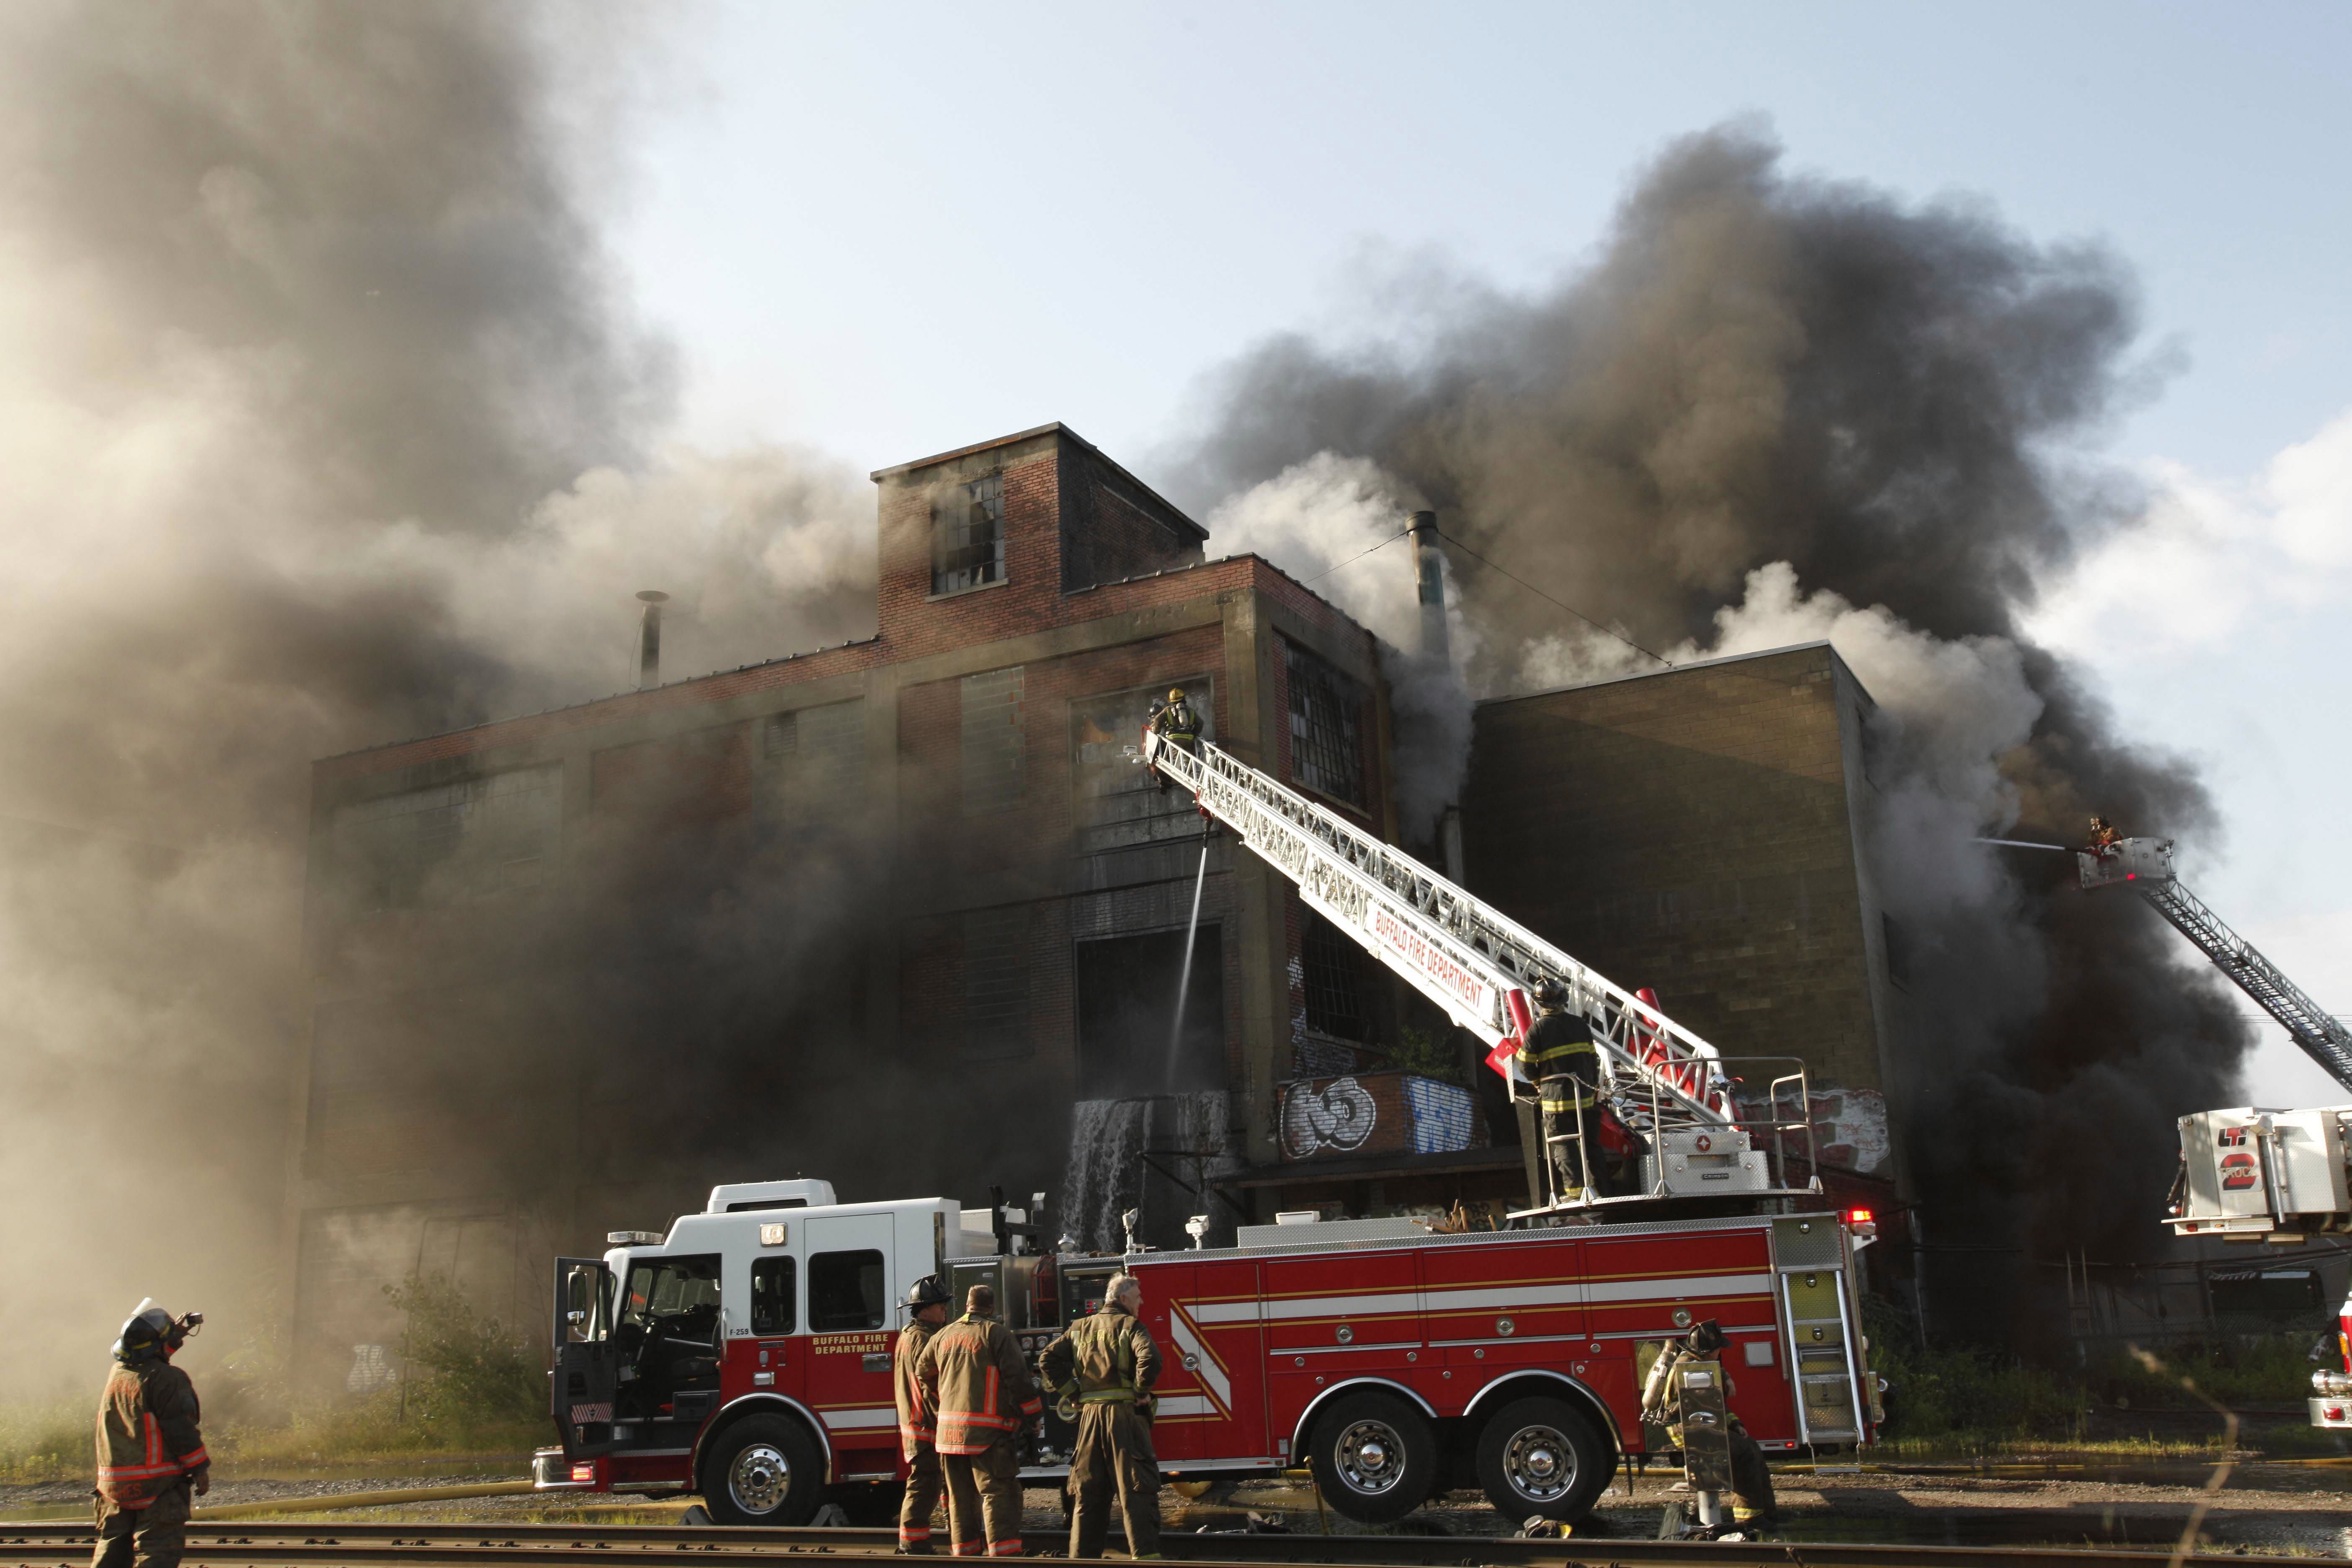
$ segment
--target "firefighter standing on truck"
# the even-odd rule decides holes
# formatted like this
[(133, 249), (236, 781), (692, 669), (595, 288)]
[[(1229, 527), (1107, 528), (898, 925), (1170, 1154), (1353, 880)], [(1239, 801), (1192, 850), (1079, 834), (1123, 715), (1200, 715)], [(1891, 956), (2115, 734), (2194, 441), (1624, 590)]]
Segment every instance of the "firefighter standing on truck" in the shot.
[[(1542, 982), (1535, 993), (1539, 1015), (1518, 1051), (1519, 1065), (1538, 1088), (1543, 1135), (1556, 1176), (1556, 1191), (1563, 1199), (1582, 1196), (1588, 1167), (1593, 1178), (1594, 1195), (1604, 1195), (1608, 1189), (1605, 1158), (1600, 1137), (1600, 1059), (1588, 1020), (1568, 1010), (1570, 996), (1564, 984), (1552, 978)], [(1565, 1133), (1572, 1120), (1579, 1136), (1567, 1142), (1552, 1142)]]
[[(1676, 1447), (1683, 1446), (1682, 1384), (1675, 1370), (1686, 1362), (1717, 1360), (1728, 1342), (1717, 1321), (1706, 1319), (1664, 1348), (1652, 1368), (1644, 1386), (1642, 1409), (1644, 1420), (1664, 1426)], [(1735, 1523), (1769, 1524), (1777, 1520), (1777, 1508), (1769, 1471), (1760, 1449), (1737, 1416), (1727, 1414), (1729, 1461)], [(1727, 1371), (1723, 1379), (1726, 1396), (1736, 1391)]]
[(204, 1320), (199, 1312), (176, 1320), (149, 1299), (124, 1325), (112, 1352), (116, 1363), (102, 1395), (95, 1425), (97, 1487), (93, 1494), (97, 1532), (91, 1568), (175, 1568), (184, 1551), (184, 1527), (192, 1513), (191, 1494), (209, 1492), (209, 1460), (199, 1428), (200, 1407), (190, 1378), (169, 1360)]
[(910, 1468), (899, 1517), (898, 1552), (906, 1554), (931, 1554), (932, 1515), (942, 1496), (943, 1481), (933, 1411), (915, 1374), (922, 1349), (948, 1319), (949, 1292), (936, 1275), (917, 1280), (908, 1294), (908, 1321), (899, 1334), (894, 1352), (893, 1373), (902, 1454)]
[(1141, 1286), (1124, 1272), (1110, 1280), (1101, 1310), (1073, 1325), (1048, 1346), (1040, 1363), (1047, 1384), (1076, 1406), (1077, 1433), (1067, 1485), (1074, 1501), (1069, 1553), (1074, 1558), (1101, 1558), (1114, 1488), (1125, 1522), (1131, 1558), (1160, 1558), (1159, 1475), (1149, 1425), (1160, 1368), (1160, 1353), (1139, 1317)]
[(1022, 1556), (1023, 1500), (1017, 1438), (1024, 1426), (1042, 1424), (1043, 1406), (1013, 1333), (994, 1320), (995, 1291), (985, 1284), (971, 1287), (963, 1317), (936, 1331), (917, 1354), (915, 1379), (935, 1419), (935, 1440), (948, 1491), (950, 1529), (955, 1555)]

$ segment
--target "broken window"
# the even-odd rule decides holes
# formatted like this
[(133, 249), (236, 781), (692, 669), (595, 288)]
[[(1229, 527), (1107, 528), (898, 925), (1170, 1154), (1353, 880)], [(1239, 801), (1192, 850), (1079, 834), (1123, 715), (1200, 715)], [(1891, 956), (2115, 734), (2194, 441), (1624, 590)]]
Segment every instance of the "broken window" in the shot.
[(1003, 477), (999, 473), (968, 485), (950, 486), (934, 498), (932, 515), (932, 593), (940, 595), (1003, 580), (1005, 563), (1003, 522)]
[(1377, 1023), (1373, 1013), (1376, 980), (1372, 962), (1361, 948), (1315, 910), (1302, 905), (1302, 962), (1307, 1028), (1335, 1039), (1369, 1044), (1377, 1038)]
[(1360, 807), (1365, 802), (1360, 730), (1362, 688), (1327, 661), (1286, 640), (1293, 781), (1337, 800)]
[(1143, 727), (1156, 702), (1165, 698), (1171, 685), (1181, 686), (1202, 722), (1202, 739), (1215, 740), (1213, 683), (1205, 678), (1190, 678), (1073, 701), (1071, 710), (1076, 854), (1088, 856), (1171, 839), (1197, 840), (1202, 829), (1197, 807), (1186, 792), (1159, 788), (1153, 774), (1136, 761)]
[(1024, 713), (1024, 667), (1014, 667), (964, 678), (961, 683), (961, 754), (964, 816), (988, 815), (1010, 809), (1021, 800), (1025, 787), (1025, 726)]

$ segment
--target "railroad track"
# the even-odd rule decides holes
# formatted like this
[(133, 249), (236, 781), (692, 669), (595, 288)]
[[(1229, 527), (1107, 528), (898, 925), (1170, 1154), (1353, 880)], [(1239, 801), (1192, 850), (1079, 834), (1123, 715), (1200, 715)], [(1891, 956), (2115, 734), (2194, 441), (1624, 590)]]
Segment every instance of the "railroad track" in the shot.
[[(704, 1568), (726, 1558), (863, 1564), (893, 1550), (896, 1533), (888, 1530), (759, 1529), (695, 1526), (516, 1523), (426, 1524), (400, 1521), (300, 1522), (223, 1521), (189, 1525), (187, 1559), (211, 1564), (373, 1568), (385, 1563), (496, 1565), (614, 1563)], [(1727, 1568), (1755, 1563), (1802, 1568), (2147, 1568), (2169, 1560), (2165, 1551), (1798, 1542), (1672, 1542), (1608, 1539), (1547, 1541), (1482, 1537), (1171, 1533), (1162, 1538), (1166, 1556), (1213, 1568), (1256, 1568), (1268, 1563), (1357, 1564), (1370, 1568)], [(0, 1523), (0, 1568), (85, 1568), (93, 1533), (87, 1523)], [(1066, 1547), (1060, 1532), (1030, 1532), (1026, 1539), (1032, 1555), (1058, 1555)], [(2195, 1554), (2186, 1563), (2244, 1564), (2242, 1555)]]

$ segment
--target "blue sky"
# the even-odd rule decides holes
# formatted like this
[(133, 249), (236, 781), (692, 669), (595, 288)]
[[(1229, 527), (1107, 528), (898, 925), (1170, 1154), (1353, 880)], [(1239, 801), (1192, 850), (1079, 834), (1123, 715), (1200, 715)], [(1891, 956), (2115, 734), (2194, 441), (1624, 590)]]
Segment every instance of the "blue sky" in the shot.
[[(686, 395), (677, 436), (698, 446), (799, 442), (867, 469), (1058, 417), (1142, 469), (1183, 436), (1209, 371), (1269, 331), (1352, 336), (1378, 323), (1377, 279), (1426, 259), (1504, 290), (1536, 287), (1592, 253), (1629, 179), (1673, 137), (1743, 116), (1769, 124), (1795, 171), (1988, 208), (2037, 240), (2099, 243), (2128, 258), (2145, 285), (2148, 395), (2105, 437), (2105, 454), (2150, 474), (2167, 499), (2147, 533), (2096, 562), (2040, 628), (2090, 665), (2131, 732), (2204, 763), (2229, 819), (2225, 844), (2182, 847), (2199, 890), (2330, 1006), (2352, 1013), (2352, 905), (2322, 847), (2352, 763), (2341, 630), (2351, 588), (2352, 457), (2352, 202), (2351, 5), (1486, 5), (957, 6), (715, 5), (686, 14), (614, 180), (611, 236), (638, 309), (679, 345)], [(2275, 1040), (2254, 1071), (2257, 1099), (2306, 1103), (2344, 1094)]]

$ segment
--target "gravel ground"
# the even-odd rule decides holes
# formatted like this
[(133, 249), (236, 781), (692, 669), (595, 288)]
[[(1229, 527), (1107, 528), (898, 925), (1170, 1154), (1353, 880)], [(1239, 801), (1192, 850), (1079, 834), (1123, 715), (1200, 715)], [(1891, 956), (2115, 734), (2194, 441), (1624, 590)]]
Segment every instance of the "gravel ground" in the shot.
[[(2238, 1466), (2218, 1495), (2202, 1490), (2203, 1465), (2168, 1463), (1987, 1474), (1958, 1470), (1782, 1471), (1775, 1477), (1784, 1520), (1773, 1539), (1951, 1544), (2105, 1544), (2165, 1548), (2178, 1542), (2197, 1507), (2210, 1504), (2199, 1533), (2202, 1549), (2352, 1557), (2352, 1465), (2255, 1463)], [(1277, 1481), (1229, 1484), (1197, 1500), (1162, 1491), (1162, 1515), (1170, 1531), (1244, 1529), (1252, 1512), (1298, 1533), (1363, 1533), (1366, 1528), (1318, 1510), (1312, 1490)], [(663, 1522), (676, 1519), (686, 1505), (625, 1499), (551, 1508), (538, 1497), (516, 1496), (339, 1510), (325, 1516), (433, 1521), (563, 1519)], [(221, 1478), (206, 1503), (247, 1503), (399, 1489), (520, 1479), (513, 1466), (481, 1466), (430, 1475)], [(1673, 1470), (1654, 1469), (1647, 1477), (1619, 1478), (1579, 1537), (1653, 1538), (1665, 1507), (1681, 1498)], [(1391, 1531), (1470, 1536), (1510, 1533), (1511, 1526), (1473, 1492), (1455, 1492), (1432, 1503)], [(0, 1487), (0, 1517), (58, 1517), (85, 1506), (86, 1484)], [(1027, 1492), (1026, 1522), (1036, 1531), (1060, 1528), (1058, 1492), (1040, 1488)]]

